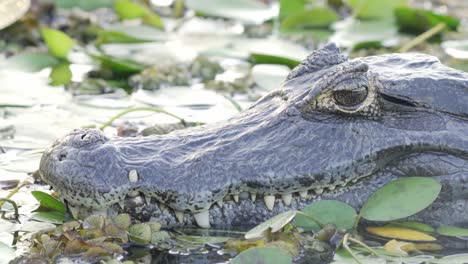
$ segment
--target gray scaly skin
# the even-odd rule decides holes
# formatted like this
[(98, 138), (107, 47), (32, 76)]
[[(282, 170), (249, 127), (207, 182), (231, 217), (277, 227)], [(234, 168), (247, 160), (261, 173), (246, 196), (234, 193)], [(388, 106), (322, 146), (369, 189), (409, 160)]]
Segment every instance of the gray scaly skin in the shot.
[(392, 54), (348, 60), (333, 43), (314, 52), (292, 71), (281, 88), (263, 97), (250, 108), (224, 122), (180, 130), (164, 135), (134, 138), (107, 138), (100, 130), (76, 130), (55, 142), (43, 155), (40, 167), (40, 175), (74, 211), (80, 213), (111, 209), (115, 211), (129, 210), (142, 219), (155, 218), (167, 225), (198, 223), (201, 227), (247, 225), (257, 224), (285, 210), (299, 209), (315, 200), (326, 199), (341, 200), (359, 209), (370, 194), (382, 185), (401, 177), (415, 176), (432, 177), (443, 184), (442, 192), (436, 202), (414, 217), (433, 224), (466, 224), (468, 220), (468, 74), (443, 66), (436, 57), (420, 54)]

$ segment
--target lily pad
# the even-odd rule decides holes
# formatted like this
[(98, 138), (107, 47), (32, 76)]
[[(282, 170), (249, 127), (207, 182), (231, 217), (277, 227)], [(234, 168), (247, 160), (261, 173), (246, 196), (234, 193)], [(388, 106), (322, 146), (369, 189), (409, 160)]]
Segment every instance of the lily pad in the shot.
[(447, 54), (455, 58), (460, 59), (468, 59), (468, 40), (451, 40), (449, 41), (445, 41), (441, 43), (441, 46)]
[(6, 63), (8, 67), (22, 71), (30, 72), (34, 72), (39, 71), (45, 68), (56, 65), (60, 62), (58, 59), (48, 54), (34, 53), (20, 53), (9, 58)]
[(422, 210), (431, 204), (436, 199), (440, 192), (442, 186), (438, 182), (431, 178), (421, 177), (410, 177), (406, 178), (402, 178), (387, 184), (373, 193), (362, 207), (360, 214), (365, 219), (373, 221), (390, 221), (410, 216)]
[(464, 264), (468, 263), (468, 255), (467, 253), (463, 253), (461, 254), (456, 254), (443, 257), (437, 260), (432, 262), (432, 263), (443, 264)]
[(373, 0), (346, 0), (351, 7), (353, 12), (353, 16), (364, 19), (381, 19), (388, 18), (393, 16), (393, 10), (398, 7), (407, 5), (407, 0), (381, 0), (377, 1)]
[(271, 229), (272, 233), (276, 232), (282, 228), (290, 222), (296, 215), (297, 211), (288, 211), (280, 214), (258, 225), (249, 231), (244, 235), (245, 239), (250, 239), (259, 238), (263, 236), (264, 232)]
[(45, 207), (57, 212), (65, 213), (66, 211), (64, 204), (49, 194), (46, 193), (41, 191), (32, 191), (31, 193), (39, 202), (41, 206)]
[(72, 0), (53, 0), (53, 1), (57, 7), (66, 9), (75, 8), (79, 8), (86, 11), (91, 11), (99, 8), (106, 7), (111, 7), (113, 2), (113, 0), (78, 0), (80, 1)]
[(278, 88), (278, 85), (283, 82), (286, 78), (290, 71), (289, 67), (281, 65), (258, 64), (254, 66), (251, 70), (251, 74), (254, 81), (259, 87), (266, 91), (271, 91)]
[(41, 28), (41, 34), (48, 48), (50, 53), (56, 57), (66, 59), (68, 54), (74, 43), (73, 39), (72, 39), (67, 35), (61, 31), (49, 28)]
[(0, 242), (0, 255), (2, 258), (1, 263), (9, 263), (9, 261), (14, 259), (16, 257), (15, 250), (11, 247), (7, 245), (2, 242)]
[(193, 9), (199, 14), (207, 16), (211, 16), (235, 19), (242, 21), (246, 23), (259, 24), (278, 15), (278, 9), (273, 6), (269, 6), (258, 1), (252, 0), (238, 0), (234, 1), (230, 0), (186, 0), (186, 5), (189, 9)]
[[(354, 208), (345, 203), (339, 201), (331, 200), (321, 200), (313, 203), (307, 206), (301, 211), (306, 214), (311, 216), (319, 221), (324, 224), (335, 224), (338, 229), (350, 229), (353, 227), (357, 214)], [(304, 229), (317, 231), (321, 229), (315, 222), (302, 215), (298, 215), (294, 221), (295, 225)]]
[(277, 248), (261, 247), (255, 247), (257, 248), (252, 248), (244, 251), (233, 259), (231, 260), (230, 264), (260, 264), (267, 263), (284, 264), (288, 264), (292, 263), (292, 257), (287, 253)]
[(345, 20), (334, 23), (333, 26), (335, 33), (330, 38), (330, 42), (334, 42), (343, 47), (352, 47), (360, 43), (378, 42), (381, 46), (394, 46), (398, 43), (399, 39), (397, 27), (392, 20), (375, 20), (363, 21), (350, 18)]
[(129, 227), (128, 231), (130, 239), (135, 242), (144, 243), (149, 243), (151, 240), (152, 236), (151, 227), (146, 223), (139, 223), (133, 225)]
[(442, 235), (447, 236), (459, 237), (462, 236), (468, 236), (468, 229), (459, 227), (451, 226), (440, 226), (442, 227), (437, 228), (436, 232)]
[(299, 12), (303, 10), (309, 2), (308, 0), (293, 0), (295, 1), (287, 0), (280, 0), (280, 11), (279, 15), (281, 19), (289, 16)]
[(332, 9), (324, 7), (307, 10), (303, 10), (297, 13), (292, 14), (284, 18), (281, 22), (281, 30), (286, 31), (294, 29), (299, 29), (322, 28), (327, 28), (334, 22), (338, 20), (338, 16)]

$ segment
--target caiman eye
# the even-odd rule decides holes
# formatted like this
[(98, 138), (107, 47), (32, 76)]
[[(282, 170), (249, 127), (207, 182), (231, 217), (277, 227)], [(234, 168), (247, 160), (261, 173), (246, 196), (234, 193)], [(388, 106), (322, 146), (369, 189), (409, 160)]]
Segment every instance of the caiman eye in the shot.
[(368, 94), (368, 90), (367, 87), (361, 86), (359, 88), (350, 90), (349, 89), (337, 90), (333, 92), (333, 98), (336, 104), (337, 104), (344, 107), (352, 107), (361, 104), (366, 99)]

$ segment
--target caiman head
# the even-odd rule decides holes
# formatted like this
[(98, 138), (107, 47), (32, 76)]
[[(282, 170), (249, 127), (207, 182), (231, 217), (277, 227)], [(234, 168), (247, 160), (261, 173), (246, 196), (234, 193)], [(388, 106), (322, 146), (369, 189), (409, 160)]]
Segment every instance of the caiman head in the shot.
[[(400, 177), (413, 176), (433, 177), (443, 183), (442, 202), (453, 202), (468, 199), (468, 74), (442, 65), (436, 57), (420, 54), (392, 54), (348, 60), (333, 43), (311, 54), (291, 72), (281, 88), (265, 96), (248, 109), (223, 122), (176, 131), (166, 135), (132, 138), (107, 138), (100, 130), (76, 130), (55, 142), (43, 155), (40, 167), (40, 175), (70, 206), (100, 210), (124, 202), (128, 197), (143, 196), (161, 212), (167, 208), (181, 221), (190, 222), (195, 219), (200, 226), (208, 227), (212, 223), (232, 222), (230, 212), (244, 212), (237, 217), (257, 222), (270, 216), (272, 211), (300, 207), (314, 199), (340, 199), (358, 208), (378, 186)], [(241, 202), (222, 202), (230, 199), (237, 201), (240, 195)], [(436, 208), (428, 213), (435, 217)], [(265, 202), (251, 202), (257, 198)], [(183, 212), (190, 213), (185, 218)], [(252, 198), (243, 200), (243, 196)]]

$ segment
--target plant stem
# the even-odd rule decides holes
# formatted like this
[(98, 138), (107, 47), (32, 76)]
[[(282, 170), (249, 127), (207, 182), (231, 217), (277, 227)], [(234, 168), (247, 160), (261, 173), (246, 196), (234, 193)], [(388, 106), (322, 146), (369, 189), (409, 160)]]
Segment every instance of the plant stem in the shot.
[(375, 251), (364, 243), (358, 240), (351, 237), (348, 237), (349, 241), (353, 242), (357, 244), (358, 244), (363, 247), (367, 250), (373, 255), (377, 256), (378, 255), (376, 251)]
[(185, 120), (182, 118), (178, 116), (168, 112), (160, 108), (150, 107), (137, 107), (139, 108), (134, 108), (125, 110), (119, 113), (113, 117), (103, 125), (99, 128), (102, 130), (109, 126), (117, 119), (129, 113), (139, 111), (149, 111), (161, 113), (168, 115), (175, 118), (179, 120), (183, 123), (185, 123)]
[(242, 111), (242, 108), (238, 102), (234, 100), (231, 96), (227, 95), (222, 96), (229, 101), (236, 109), (237, 110), (240, 112)]
[[(0, 200), (2, 203), (2, 205), (6, 202), (10, 203), (14, 208), (15, 212), (14, 216), (14, 220), (19, 222), (19, 216), (18, 207), (16, 203), (12, 200), (7, 198), (0, 198)], [(4, 216), (5, 212), (3, 212), (2, 219), (6, 219)], [(10, 220), (12, 219), (8, 219), (6, 220)]]
[(415, 46), (423, 42), (428, 39), (437, 34), (446, 28), (446, 24), (442, 22), (435, 26), (419, 35), (409, 42), (402, 47), (397, 51), (402, 52), (406, 52), (413, 48)]
[[(30, 182), (26, 181), (24, 182), (22, 182), (18, 183), (17, 187), (16, 187), (10, 191), (10, 193), (4, 198), (0, 198), (0, 207), (2, 207), (3, 206), (5, 202), (9, 202), (8, 200), (15, 194), (20, 190), (20, 188), (26, 185), (31, 184)], [(2, 200), (2, 199), (6, 199), (7, 200)]]
[(358, 264), (362, 264), (362, 263), (357, 257), (351, 249), (348, 244), (349, 233), (346, 233), (343, 239), (343, 243), (342, 244), (345, 249)]

